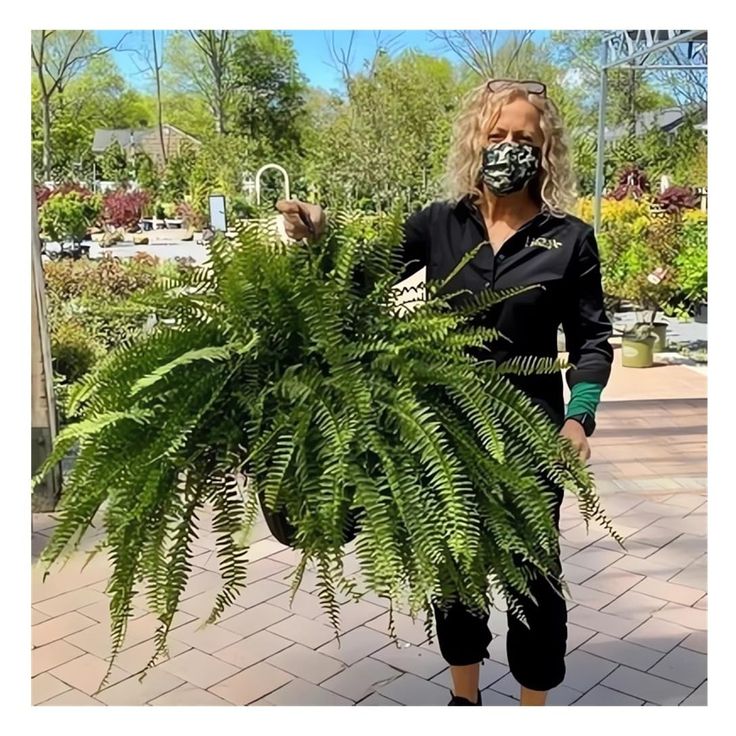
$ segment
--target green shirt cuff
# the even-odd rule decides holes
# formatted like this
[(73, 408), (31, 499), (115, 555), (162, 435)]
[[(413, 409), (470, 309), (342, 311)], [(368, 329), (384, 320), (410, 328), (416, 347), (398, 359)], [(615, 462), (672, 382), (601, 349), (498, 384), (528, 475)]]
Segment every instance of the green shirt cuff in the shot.
[(598, 406), (603, 388), (603, 386), (599, 384), (591, 382), (580, 382), (573, 385), (571, 392), (571, 397), (567, 407), (566, 418), (572, 416), (583, 414), (588, 414), (594, 417)]

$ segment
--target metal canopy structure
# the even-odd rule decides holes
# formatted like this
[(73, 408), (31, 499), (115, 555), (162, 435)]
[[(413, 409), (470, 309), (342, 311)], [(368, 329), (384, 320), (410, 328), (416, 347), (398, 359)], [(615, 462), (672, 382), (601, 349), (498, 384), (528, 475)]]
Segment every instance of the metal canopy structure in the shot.
[(702, 30), (622, 30), (608, 33), (604, 36), (601, 46), (601, 69), (594, 211), (594, 224), (596, 233), (600, 230), (601, 218), (601, 202), (603, 187), (603, 170), (605, 135), (605, 121), (608, 80), (608, 71), (613, 68), (652, 71), (707, 70), (707, 32)]

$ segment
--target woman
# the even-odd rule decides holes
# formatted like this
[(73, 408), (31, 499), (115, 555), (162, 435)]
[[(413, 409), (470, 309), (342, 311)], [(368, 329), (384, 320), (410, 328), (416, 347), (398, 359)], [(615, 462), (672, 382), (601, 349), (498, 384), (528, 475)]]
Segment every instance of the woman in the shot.
[[(493, 80), (470, 92), (456, 121), (447, 172), (448, 200), (434, 202), (408, 218), (404, 227), (403, 251), (405, 268), (402, 280), (426, 265), (426, 280), (446, 277), (464, 254), (483, 240), (487, 245), (444, 289), (495, 290), (540, 283), (544, 289), (533, 289), (499, 303), (482, 315), (483, 324), (496, 327), (510, 341), (492, 345), (491, 359), (502, 361), (518, 356), (557, 357), (558, 326), (563, 325), (571, 365), (566, 376), (572, 397), (565, 411), (561, 373), (514, 377), (510, 379), (548, 414), (563, 436), (570, 440), (585, 460), (591, 456), (587, 439), (595, 429), (594, 415), (602, 390), (609, 378), (613, 354), (609, 341), (613, 330), (604, 310), (598, 250), (592, 227), (566, 212), (574, 198), (572, 175), (560, 116), (542, 83)], [(546, 580), (538, 579), (530, 585), (538, 605), (528, 600), (525, 610), (529, 628), (508, 613), (507, 652), (510, 670), (521, 686), (520, 705), (544, 705), (548, 691), (564, 681), (567, 622), (566, 603)], [(437, 638), (441, 653), (450, 666), (453, 689), (450, 705), (480, 705), (479, 666), (487, 656), (491, 636), (486, 617), (478, 618), (457, 603), (444, 613), (435, 606)], [(291, 200), (276, 204), (285, 219), (287, 235), (296, 239), (319, 236), (325, 225), (325, 214), (320, 206)], [(563, 490), (556, 487), (557, 503), (553, 514), (558, 525)]]

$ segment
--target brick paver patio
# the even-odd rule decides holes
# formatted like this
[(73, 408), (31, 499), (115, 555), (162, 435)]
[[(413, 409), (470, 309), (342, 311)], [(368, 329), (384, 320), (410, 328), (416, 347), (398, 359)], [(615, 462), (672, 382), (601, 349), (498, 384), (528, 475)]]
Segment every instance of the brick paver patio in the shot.
[[(362, 602), (342, 606), (343, 633), (340, 647), (315, 594), (315, 574), (308, 573), (290, 609), (287, 577), (298, 557), (272, 539), (261, 519), (250, 559), (249, 586), (218, 624), (198, 630), (200, 619), (208, 614), (219, 585), (210, 520), (204, 514), (193, 573), (169, 638), (170, 659), (154, 667), (140, 683), (136, 674), (150, 656), (156, 621), (141, 597), (108, 687), (96, 693), (109, 653), (109, 620), (104, 590), (109, 567), (103, 558), (94, 558), (83, 571), (81, 554), (41, 582), (40, 570), (33, 568), (32, 607), (32, 699), (36, 705), (447, 705), (450, 672), (435, 642), (428, 645), (421, 621), (397, 613), (398, 647), (387, 635), (387, 602), (369, 594)], [(707, 693), (706, 494), (706, 376), (681, 365), (638, 371), (617, 366), (599, 413), (598, 429), (592, 441), (594, 469), (605, 509), (627, 542), (626, 552), (594, 526), (587, 535), (574, 498), (564, 500), (561, 522), (563, 560), (571, 591), (566, 681), (550, 693), (550, 705), (705, 705)], [(495, 637), (481, 672), (484, 705), (517, 705), (518, 686), (508, 671), (505, 653), (505, 613), (493, 610), (490, 625)], [(54, 526), (51, 514), (35, 514), (33, 529), (34, 560)], [(656, 400), (639, 400), (644, 382)], [(349, 545), (346, 569), (358, 570)]]

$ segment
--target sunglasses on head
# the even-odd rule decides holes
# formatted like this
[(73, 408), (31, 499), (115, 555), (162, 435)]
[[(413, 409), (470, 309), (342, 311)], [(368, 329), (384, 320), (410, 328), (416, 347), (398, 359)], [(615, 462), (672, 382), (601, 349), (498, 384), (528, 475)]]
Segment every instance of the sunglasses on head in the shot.
[(488, 81), (487, 85), (488, 91), (494, 94), (510, 87), (519, 86), (526, 90), (528, 93), (546, 97), (546, 85), (538, 81), (528, 80), (523, 81), (507, 79), (496, 79)]

